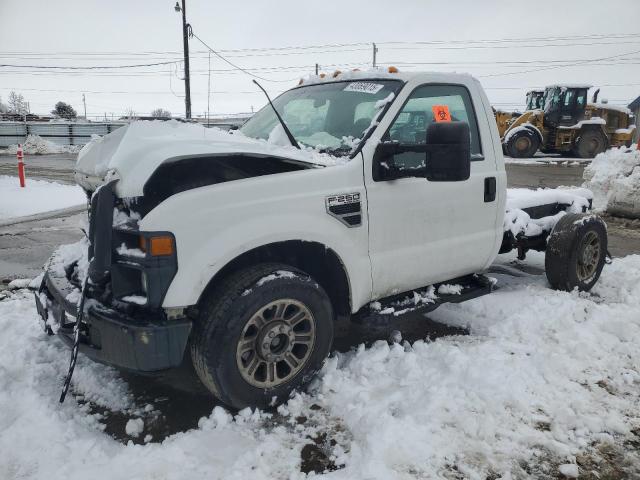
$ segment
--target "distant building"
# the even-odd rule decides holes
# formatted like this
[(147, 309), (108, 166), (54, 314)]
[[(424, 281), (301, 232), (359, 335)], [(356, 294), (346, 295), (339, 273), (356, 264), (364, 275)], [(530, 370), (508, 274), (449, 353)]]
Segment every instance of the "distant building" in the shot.
[(633, 137), (633, 142), (638, 142), (640, 135), (640, 96), (633, 101), (627, 106), (631, 110), (634, 117), (633, 121), (636, 127)]

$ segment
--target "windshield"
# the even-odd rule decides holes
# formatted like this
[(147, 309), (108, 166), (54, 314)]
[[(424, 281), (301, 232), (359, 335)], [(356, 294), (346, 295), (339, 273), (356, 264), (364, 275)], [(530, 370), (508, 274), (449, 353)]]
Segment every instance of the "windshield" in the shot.
[[(402, 86), (402, 82), (397, 80), (364, 80), (323, 83), (292, 89), (282, 94), (273, 101), (274, 105), (299, 144), (338, 155), (346, 155), (359, 143), (377, 115), (395, 96)], [(291, 145), (272, 108), (268, 104), (258, 112), (241, 127), (240, 131), (247, 136), (266, 140), (279, 145)]]

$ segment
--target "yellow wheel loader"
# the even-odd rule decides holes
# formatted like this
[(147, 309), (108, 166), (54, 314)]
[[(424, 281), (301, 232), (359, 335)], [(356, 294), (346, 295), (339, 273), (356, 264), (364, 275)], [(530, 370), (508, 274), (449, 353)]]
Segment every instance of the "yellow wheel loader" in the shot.
[[(494, 107), (493, 111), (500, 137), (502, 138), (515, 119), (522, 115), (518, 112), (507, 112), (500, 110), (496, 110)], [(542, 109), (542, 102), (544, 90), (532, 90), (526, 93), (526, 111), (538, 109)]]
[(542, 109), (528, 110), (512, 122), (501, 137), (504, 153), (514, 158), (529, 158), (534, 156), (538, 149), (545, 153), (556, 153), (569, 154), (582, 158), (592, 158), (610, 147), (617, 146), (630, 145), (634, 127), (630, 121), (630, 111), (625, 107), (612, 106), (606, 103), (597, 103), (598, 89), (594, 94), (592, 103), (587, 104), (587, 95), (590, 85), (555, 85), (546, 87), (542, 100)]

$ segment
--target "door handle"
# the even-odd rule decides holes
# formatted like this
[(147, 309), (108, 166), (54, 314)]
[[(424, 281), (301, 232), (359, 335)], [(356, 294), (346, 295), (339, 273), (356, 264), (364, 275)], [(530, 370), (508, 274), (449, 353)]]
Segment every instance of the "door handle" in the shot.
[(486, 177), (484, 180), (484, 202), (487, 203), (495, 201), (496, 197), (496, 177)]

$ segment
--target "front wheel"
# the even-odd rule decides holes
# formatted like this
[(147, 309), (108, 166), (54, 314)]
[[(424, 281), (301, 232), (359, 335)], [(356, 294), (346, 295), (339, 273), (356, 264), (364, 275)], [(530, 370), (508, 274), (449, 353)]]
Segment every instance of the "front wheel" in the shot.
[(194, 328), (191, 351), (195, 369), (204, 385), (221, 401), (234, 408), (255, 407), (263, 408), (286, 399), (293, 390), (304, 386), (320, 368), (329, 353), (333, 337), (333, 310), (329, 299), (323, 288), (304, 272), (282, 264), (261, 264), (235, 273), (211, 291), (204, 301)]
[(597, 281), (605, 264), (608, 245), (606, 225), (599, 216), (588, 214), (566, 214), (557, 222), (548, 239), (545, 257), (545, 265), (546, 275), (552, 287), (559, 290), (571, 291), (576, 288), (581, 291), (589, 291)]
[(538, 135), (533, 131), (527, 128), (523, 128), (510, 135), (506, 143), (506, 151), (511, 158), (532, 158), (538, 150), (540, 143)]

